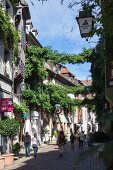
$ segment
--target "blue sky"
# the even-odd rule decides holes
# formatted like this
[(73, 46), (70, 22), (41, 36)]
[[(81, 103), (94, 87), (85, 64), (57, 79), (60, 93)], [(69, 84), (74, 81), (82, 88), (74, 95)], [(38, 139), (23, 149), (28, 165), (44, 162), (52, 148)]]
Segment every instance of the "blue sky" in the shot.
[[(34, 27), (38, 30), (38, 34), (37, 38), (42, 45), (43, 46), (51, 46), (53, 50), (57, 50), (62, 53), (63, 52), (71, 54), (77, 54), (81, 52), (84, 47), (86, 48), (90, 48), (95, 46), (96, 44), (97, 38), (94, 37), (90, 39), (89, 40), (88, 42), (84, 39), (81, 38), (79, 30), (78, 25), (75, 18), (78, 14), (78, 10), (82, 8), (80, 7), (81, 6), (77, 7), (75, 5), (73, 9), (69, 9), (68, 6), (71, 1), (72, 3), (72, 0), (65, 0), (63, 5), (60, 4), (60, 0), (51, 0), (45, 1), (42, 6), (41, 1), (35, 0), (27, 0), (27, 1), (29, 5), (31, 15), (31, 19)], [(89, 62), (84, 64), (80, 64), (72, 65), (66, 64), (67, 68), (75, 75), (77, 79), (84, 80), (86, 80), (88, 75), (90, 75), (89, 70), (90, 70), (90, 66)]]

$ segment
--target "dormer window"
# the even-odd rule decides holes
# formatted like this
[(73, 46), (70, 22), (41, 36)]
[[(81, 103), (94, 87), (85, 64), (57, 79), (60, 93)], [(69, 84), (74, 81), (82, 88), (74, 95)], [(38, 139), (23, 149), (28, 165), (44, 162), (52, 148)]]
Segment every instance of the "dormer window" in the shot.
[(9, 56), (9, 51), (5, 49), (4, 52), (4, 63), (6, 64), (8, 60)]

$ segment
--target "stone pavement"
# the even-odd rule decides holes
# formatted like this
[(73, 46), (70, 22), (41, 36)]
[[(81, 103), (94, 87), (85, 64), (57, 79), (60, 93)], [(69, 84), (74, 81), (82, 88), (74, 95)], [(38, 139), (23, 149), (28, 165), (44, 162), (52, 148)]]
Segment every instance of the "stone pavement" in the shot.
[(93, 155), (88, 155), (85, 160), (81, 161), (78, 166), (77, 164), (76, 166), (75, 162), (78, 156), (82, 151), (79, 149), (77, 143), (76, 145), (74, 149), (74, 150), (70, 148), (70, 143), (66, 144), (64, 149), (64, 153), (63, 157), (60, 157), (59, 154), (58, 148), (57, 146), (53, 144), (41, 146), (39, 149), (38, 154), (38, 158), (33, 158), (33, 156), (26, 158), (24, 154), (21, 154), (22, 157), (16, 160), (15, 159), (14, 165), (6, 167), (5, 170), (106, 170), (106, 169), (103, 163), (100, 159)]

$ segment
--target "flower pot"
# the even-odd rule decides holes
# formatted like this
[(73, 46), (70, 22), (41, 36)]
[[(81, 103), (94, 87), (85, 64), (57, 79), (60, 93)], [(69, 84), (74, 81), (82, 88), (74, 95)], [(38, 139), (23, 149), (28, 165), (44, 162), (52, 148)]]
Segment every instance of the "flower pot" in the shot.
[(12, 165), (14, 162), (14, 154), (3, 154), (2, 157), (4, 157), (5, 161), (5, 166)]
[(5, 158), (1, 156), (0, 157), (0, 170), (3, 170), (5, 165)]

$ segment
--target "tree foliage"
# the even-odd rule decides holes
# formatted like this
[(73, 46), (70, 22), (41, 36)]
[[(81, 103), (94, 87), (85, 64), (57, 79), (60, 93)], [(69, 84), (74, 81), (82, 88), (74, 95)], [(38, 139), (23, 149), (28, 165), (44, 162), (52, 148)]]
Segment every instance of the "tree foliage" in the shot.
[(1, 7), (0, 8), (0, 35), (1, 39), (3, 42), (5, 46), (5, 48), (10, 49), (14, 50), (13, 51), (13, 54), (14, 56), (17, 55), (18, 49), (18, 40), (19, 40), (17, 31), (16, 31), (14, 26), (12, 25), (10, 21), (10, 17), (5, 13)]
[(100, 42), (93, 51), (89, 60), (91, 61), (91, 71), (90, 69), (92, 76), (92, 88), (95, 93), (95, 99), (94, 97), (95, 103), (97, 116), (98, 116), (102, 115), (105, 110), (105, 105), (106, 101), (105, 96), (105, 60), (103, 50), (103, 45), (104, 47), (103, 41), (100, 40)]
[(83, 87), (85, 86), (78, 85), (74, 87), (69, 87), (62, 85), (47, 84), (43, 84), (43, 80), (48, 76), (48, 73), (45, 66), (45, 62), (49, 61), (50, 62), (54, 64), (60, 63), (78, 63), (88, 61), (88, 56), (90, 56), (92, 50), (90, 48), (89, 50), (83, 49), (83, 53), (82, 53), (78, 55), (71, 55), (58, 53), (58, 51), (54, 51), (50, 48), (42, 48), (35, 46), (31, 46), (27, 51), (26, 62), (25, 71), (25, 75), (26, 79), (25, 79), (28, 88), (24, 91), (23, 96), (23, 97), (26, 101), (27, 105), (34, 107), (40, 107), (45, 111), (49, 113), (53, 113), (55, 104), (59, 103), (60, 105), (66, 109), (70, 108), (70, 110), (74, 107), (78, 105), (80, 105), (81, 101), (76, 99), (77, 100), (73, 100), (67, 95), (70, 93), (75, 94), (86, 93), (89, 91)]
[(28, 111), (28, 109), (26, 105), (26, 103), (22, 102), (24, 103), (22, 103), (19, 105), (15, 103), (14, 104), (14, 112), (23, 113)]
[(12, 119), (6, 118), (8, 119), (0, 120), (0, 134), (3, 136), (7, 136), (11, 137), (17, 134), (19, 130), (20, 126), (20, 124), (16, 119)]

